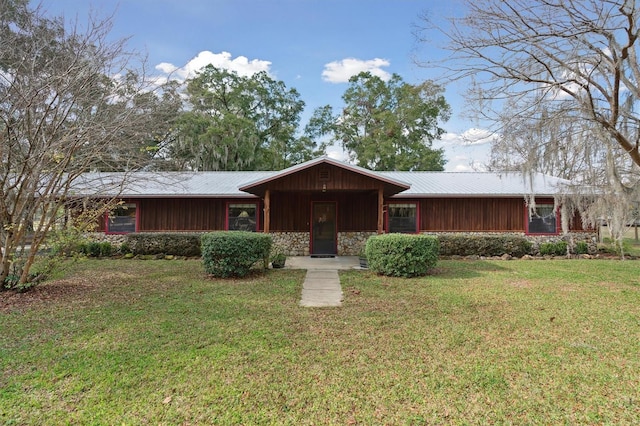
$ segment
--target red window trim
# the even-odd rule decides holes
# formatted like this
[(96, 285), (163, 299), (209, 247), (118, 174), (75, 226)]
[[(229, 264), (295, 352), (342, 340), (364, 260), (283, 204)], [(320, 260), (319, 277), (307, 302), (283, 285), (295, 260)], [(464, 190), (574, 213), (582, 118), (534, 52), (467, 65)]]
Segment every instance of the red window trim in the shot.
[(390, 219), (389, 214), (389, 207), (394, 204), (416, 204), (416, 218), (415, 231), (411, 234), (420, 234), (420, 204), (419, 200), (411, 199), (404, 200), (396, 199), (392, 200), (394, 201), (388, 201), (385, 212), (385, 231), (390, 233), (390, 227), (389, 223)]
[(261, 205), (260, 201), (253, 199), (247, 199), (249, 200), (241, 199), (237, 199), (239, 200), (227, 201), (225, 204), (225, 218), (224, 229), (228, 231), (229, 229), (229, 206), (232, 204), (254, 204), (256, 207), (256, 228), (255, 232), (261, 232), (261, 223), (260, 219), (261, 215), (260, 206)]
[[(135, 204), (135, 228), (133, 232), (138, 232), (139, 226), (140, 209), (138, 201), (131, 201), (123, 200), (123, 204)], [(110, 235), (124, 235), (132, 232), (111, 232), (109, 229), (109, 211), (107, 211), (104, 216), (105, 224), (105, 234)]]
[[(525, 233), (526, 235), (537, 236), (560, 235), (561, 231), (561, 223), (560, 208), (557, 208), (555, 212), (556, 220), (555, 231), (550, 233), (543, 233), (537, 232), (533, 233), (529, 232), (530, 217), (529, 212), (529, 208), (525, 202), (524, 207)], [(539, 200), (536, 200), (536, 206), (541, 205), (551, 205), (555, 207), (555, 202), (551, 199), (543, 199)]]

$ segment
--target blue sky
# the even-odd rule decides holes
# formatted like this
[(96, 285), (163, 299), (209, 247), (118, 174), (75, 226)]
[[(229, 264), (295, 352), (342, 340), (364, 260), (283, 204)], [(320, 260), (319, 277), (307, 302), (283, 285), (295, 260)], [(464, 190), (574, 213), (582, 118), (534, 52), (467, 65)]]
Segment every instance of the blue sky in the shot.
[[(417, 66), (416, 60), (439, 59), (446, 53), (441, 49), (443, 41), (433, 32), (429, 45), (418, 43), (412, 33), (425, 12), (437, 21), (461, 12), (459, 0), (438, 1), (430, 0), (121, 0), (42, 0), (42, 6), (52, 15), (64, 15), (67, 20), (85, 20), (91, 10), (100, 17), (114, 15), (112, 38), (130, 37), (128, 47), (146, 54), (151, 73), (162, 76), (171, 70), (173, 77), (184, 78), (208, 63), (246, 75), (263, 70), (298, 91), (306, 104), (303, 125), (316, 107), (329, 104), (338, 109), (342, 104), (341, 96), (348, 86), (346, 82), (350, 76), (366, 70), (384, 78), (397, 72), (408, 84), (441, 77), (443, 71)], [(483, 137), (487, 133), (460, 116), (464, 108), (462, 96), (465, 87), (459, 84), (446, 85), (445, 95), (453, 109), (453, 117), (444, 126), (448, 134), (436, 146), (444, 146), (448, 161), (445, 170), (456, 171), (470, 170), (472, 162), (476, 164), (486, 161), (488, 145)], [(339, 158), (340, 151), (335, 147), (330, 154)]]

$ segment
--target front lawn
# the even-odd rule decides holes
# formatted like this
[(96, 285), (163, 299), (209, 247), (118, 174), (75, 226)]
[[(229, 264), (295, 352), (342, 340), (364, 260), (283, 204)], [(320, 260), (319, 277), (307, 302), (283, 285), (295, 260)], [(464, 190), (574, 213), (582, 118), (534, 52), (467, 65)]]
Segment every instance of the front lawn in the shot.
[(363, 424), (463, 424), (467, 423), (560, 424), (640, 424), (640, 264), (636, 261), (591, 260), (440, 262), (433, 275), (419, 279), (391, 279), (360, 271), (341, 272), (345, 300), (341, 308), (303, 308), (298, 306), (304, 271), (276, 270), (242, 280), (206, 280), (199, 261), (94, 260), (77, 263), (62, 277), (24, 294), (0, 293), (0, 424)]

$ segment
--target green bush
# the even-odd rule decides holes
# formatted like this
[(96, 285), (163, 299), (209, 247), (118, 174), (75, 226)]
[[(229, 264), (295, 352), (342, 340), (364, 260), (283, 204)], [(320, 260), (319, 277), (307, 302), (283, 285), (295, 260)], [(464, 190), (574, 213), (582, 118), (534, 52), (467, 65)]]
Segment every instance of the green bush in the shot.
[(108, 257), (112, 255), (113, 251), (113, 247), (111, 243), (107, 241), (100, 242), (96, 241), (87, 240), (79, 243), (77, 247), (77, 253), (79, 253), (91, 257)]
[(193, 257), (197, 257), (201, 255), (201, 234), (197, 233), (183, 233), (179, 232), (163, 233), (135, 233), (127, 234), (125, 244), (134, 255), (153, 255), (160, 254)]
[(239, 231), (220, 231), (201, 235), (201, 249), (205, 272), (216, 277), (242, 277), (246, 275), (254, 264), (261, 261), (266, 269), (268, 264), (272, 241), (271, 236), (267, 234)]
[(438, 260), (439, 248), (439, 243), (437, 238), (425, 235), (389, 234), (371, 236), (367, 241), (365, 251), (369, 269), (379, 274), (389, 276), (410, 277), (426, 275), (430, 269), (434, 268)]
[(532, 246), (531, 242), (523, 236), (511, 234), (497, 235), (471, 235), (449, 234), (438, 234), (438, 239), (440, 243), (440, 254), (444, 256), (451, 256), (455, 255), (464, 256), (500, 256), (507, 254), (516, 257), (521, 257), (531, 252)]
[(90, 241), (85, 244), (86, 250), (84, 254), (88, 256), (95, 257), (99, 257), (100, 255), (101, 250), (101, 246), (99, 242), (95, 241)]
[(583, 241), (580, 241), (576, 243), (575, 252), (577, 254), (588, 254), (589, 250), (589, 248), (587, 243)]
[(108, 241), (104, 241), (100, 243), (100, 248), (99, 252), (101, 257), (107, 257), (111, 256), (113, 252), (113, 248), (112, 244)]
[(77, 229), (65, 229), (51, 231), (47, 238), (47, 244), (50, 249), (50, 256), (70, 257), (79, 254), (86, 254), (88, 240)]
[(544, 256), (545, 255), (554, 255), (561, 256), (567, 254), (567, 243), (564, 241), (553, 242), (541, 243), (539, 247), (540, 254)]
[(125, 242), (121, 244), (118, 249), (118, 252), (123, 255), (131, 254), (132, 252), (132, 251), (128, 243)]

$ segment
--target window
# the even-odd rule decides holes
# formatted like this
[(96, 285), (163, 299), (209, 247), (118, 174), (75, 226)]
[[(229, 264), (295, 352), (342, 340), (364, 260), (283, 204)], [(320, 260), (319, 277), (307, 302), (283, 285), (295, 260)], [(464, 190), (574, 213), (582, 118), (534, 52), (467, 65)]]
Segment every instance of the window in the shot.
[(127, 233), (136, 232), (137, 207), (135, 203), (127, 203), (117, 207), (108, 214), (106, 222), (106, 233)]
[(389, 204), (388, 209), (388, 232), (393, 233), (418, 233), (417, 212), (417, 203), (408, 203), (398, 204)]
[(237, 203), (229, 204), (228, 207), (227, 230), (248, 231), (254, 232), (257, 231), (257, 213), (258, 209), (256, 203), (245, 203), (243, 204)]
[(538, 204), (533, 212), (529, 212), (528, 234), (556, 234), (557, 232), (556, 226), (557, 218), (556, 212), (553, 204)]

